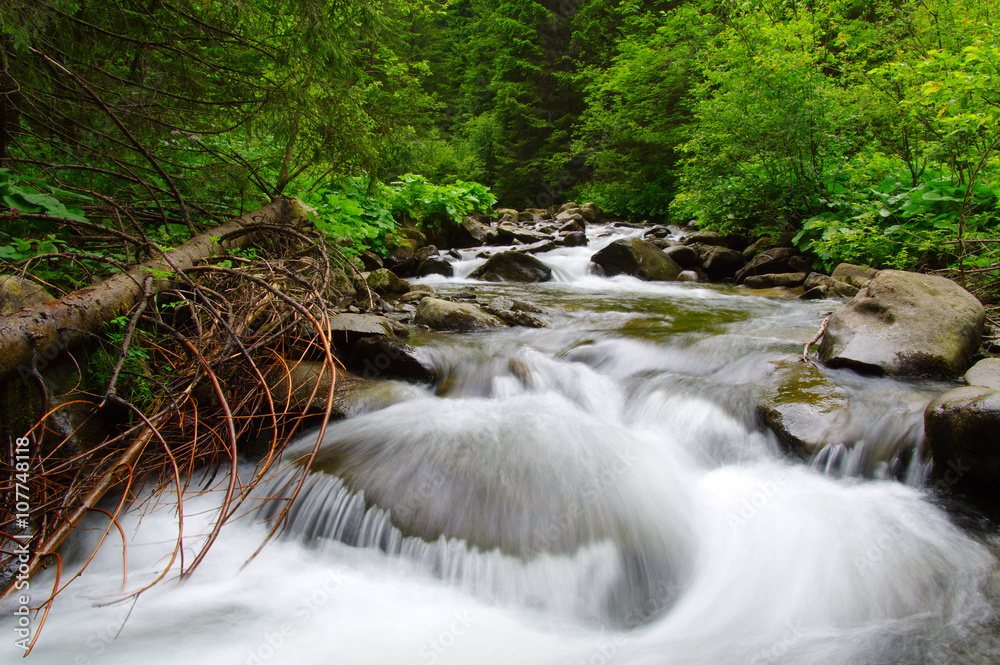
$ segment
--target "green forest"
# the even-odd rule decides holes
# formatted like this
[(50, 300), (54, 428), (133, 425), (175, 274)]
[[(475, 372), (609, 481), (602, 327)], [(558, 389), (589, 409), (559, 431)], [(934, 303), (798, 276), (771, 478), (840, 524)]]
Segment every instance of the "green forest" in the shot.
[(754, 239), (765, 235), (813, 252), (820, 268), (846, 261), (882, 268), (955, 270), (986, 293), (996, 287), (1000, 92), (1000, 37), (993, 26), (997, 6), (986, 0), (800, 0), (658, 2), (654, 0), (151, 0), (9, 0), (2, 11), (0, 88), (0, 261), (31, 270), (55, 284), (80, 283), (131, 259), (115, 247), (80, 243), (79, 228), (129, 229), (167, 245), (287, 193), (316, 208), (319, 228), (346, 248), (384, 250), (402, 221), (448, 224), (474, 209), (548, 207), (570, 200), (592, 200), (620, 219), (686, 224)]

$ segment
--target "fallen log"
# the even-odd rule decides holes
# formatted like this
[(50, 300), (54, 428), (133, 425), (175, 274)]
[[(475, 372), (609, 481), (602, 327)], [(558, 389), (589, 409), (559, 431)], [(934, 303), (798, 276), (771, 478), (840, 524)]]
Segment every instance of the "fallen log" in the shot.
[(268, 205), (200, 234), (182, 245), (125, 272), (113, 276), (100, 284), (75, 291), (61, 298), (31, 309), (0, 318), (0, 382), (9, 381), (17, 375), (31, 376), (33, 360), (38, 356), (48, 360), (102, 332), (104, 323), (129, 311), (144, 294), (144, 284), (147, 278), (152, 278), (152, 292), (174, 285), (176, 274), (211, 256), (248, 245), (253, 239), (251, 235), (239, 231), (256, 224), (291, 225), (299, 223), (305, 216), (303, 205), (291, 197), (282, 197)]

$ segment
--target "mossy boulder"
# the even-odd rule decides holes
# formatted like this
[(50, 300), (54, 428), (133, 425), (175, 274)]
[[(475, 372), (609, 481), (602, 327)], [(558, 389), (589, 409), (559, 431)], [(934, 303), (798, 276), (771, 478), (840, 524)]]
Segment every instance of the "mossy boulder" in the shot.
[(389, 269), (382, 268), (371, 272), (366, 278), (366, 282), (370, 290), (380, 295), (395, 294), (403, 294), (410, 291), (410, 285)]
[(591, 261), (601, 267), (608, 276), (623, 274), (631, 275), (647, 281), (674, 281), (683, 269), (675, 261), (650, 242), (637, 238), (627, 238), (614, 241), (593, 255)]
[(985, 317), (984, 307), (974, 296), (951, 280), (941, 277), (894, 270), (883, 270), (849, 303), (832, 314), (819, 350), (819, 359), (830, 367), (850, 367), (863, 372), (888, 375), (934, 378), (954, 378), (964, 372), (973, 353), (979, 349)]
[(421, 299), (414, 317), (414, 323), (427, 326), (433, 330), (463, 332), (480, 331), (507, 327), (505, 323), (498, 318), (485, 312), (475, 305), (468, 303), (457, 303), (431, 297)]
[(840, 442), (836, 437), (847, 417), (848, 401), (847, 394), (821, 372), (817, 365), (792, 357), (774, 361), (768, 382), (758, 400), (757, 413), (761, 421), (774, 432), (781, 444), (788, 450), (798, 455), (808, 457), (827, 444)]
[(550, 268), (540, 260), (526, 253), (509, 251), (493, 255), (485, 263), (470, 274), (470, 278), (493, 282), (519, 282), (530, 283), (551, 281), (552, 273)]

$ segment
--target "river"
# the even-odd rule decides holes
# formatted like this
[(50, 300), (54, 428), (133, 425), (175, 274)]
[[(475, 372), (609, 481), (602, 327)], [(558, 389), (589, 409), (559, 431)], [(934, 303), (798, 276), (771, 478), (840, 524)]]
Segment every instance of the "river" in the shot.
[[(868, 665), (1000, 662), (996, 533), (956, 516), (928, 485), (929, 464), (922, 447), (922, 406), (950, 385), (861, 377), (847, 370), (825, 371), (850, 397), (852, 409), (833, 445), (807, 461), (790, 457), (757, 422), (753, 405), (775, 359), (798, 353), (836, 302), (799, 300), (785, 291), (750, 292), (730, 286), (649, 282), (589, 275), (588, 257), (607, 242), (638, 230), (592, 226), (589, 248), (562, 248), (539, 257), (554, 269), (555, 281), (538, 285), (484, 284), (465, 277), (483, 260), (465, 251), (453, 278), (422, 279), (447, 296), (472, 288), (480, 298), (507, 296), (542, 306), (548, 327), (471, 334), (415, 333), (410, 341), (442, 377), (433, 388), (393, 382), (375, 394), (358, 394), (352, 417), (330, 426), (314, 472), (293, 508), (288, 532), (243, 567), (266, 533), (267, 505), (227, 525), (202, 565), (187, 582), (168, 581), (122, 604), (121, 543), (109, 538), (85, 573), (60, 595), (29, 662), (74, 665), (244, 664), (347, 665), (485, 664), (760, 665)], [(163, 571), (177, 534), (168, 491), (122, 521), (129, 542), (127, 590), (142, 587)], [(185, 500), (185, 535), (189, 560), (215, 514), (220, 492), (192, 492)], [(79, 532), (64, 554), (70, 570), (100, 533)], [(11, 637), (0, 642), (2, 663), (19, 655)], [(314, 433), (290, 447), (289, 459), (313, 447)], [(53, 582), (51, 569), (31, 582), (36, 594)], [(280, 476), (261, 493), (282, 493)], [(11, 625), (5, 608), (0, 627)]]

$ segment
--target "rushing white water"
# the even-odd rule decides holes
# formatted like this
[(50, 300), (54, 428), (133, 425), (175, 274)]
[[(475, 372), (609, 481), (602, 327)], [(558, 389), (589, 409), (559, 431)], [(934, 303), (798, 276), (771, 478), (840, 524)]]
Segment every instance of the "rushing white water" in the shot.
[[(469, 335), (419, 334), (413, 340), (438, 365), (440, 385), (395, 392), (395, 401), (329, 427), (314, 472), (292, 509), (287, 534), (241, 568), (263, 538), (274, 502), (228, 525), (200, 568), (183, 585), (171, 580), (142, 594), (134, 604), (113, 604), (122, 592), (121, 543), (108, 539), (87, 571), (60, 596), (29, 662), (60, 664), (262, 663), (399, 665), (445, 663), (734, 665), (1000, 663), (995, 536), (962, 531), (921, 485), (926, 471), (919, 420), (924, 403), (946, 386), (864, 378), (843, 370), (829, 373), (853, 401), (840, 441), (806, 464), (789, 460), (755, 421), (752, 400), (774, 357), (799, 351), (833, 303), (801, 302), (778, 292), (760, 295), (723, 287), (651, 283), (589, 276), (586, 262), (610, 230), (592, 227), (592, 246), (543, 254), (559, 280), (542, 286), (486, 285), (465, 278), (481, 260), (468, 253), (453, 280), (428, 280), (443, 291), (475, 287), (480, 296), (508, 294), (544, 305), (549, 328)], [(127, 589), (142, 588), (165, 567), (176, 536), (176, 514), (165, 507), (123, 520), (129, 543)], [(196, 550), (218, 505), (220, 492), (204, 492), (185, 500), (186, 551)], [(75, 539), (65, 566), (92, 547), (99, 534), (85, 531)], [(294, 466), (261, 490), (260, 496), (281, 495)], [(2, 663), (19, 655), (12, 638), (0, 642)], [(50, 570), (31, 583), (35, 594), (54, 581)], [(308, 437), (287, 452), (289, 460), (314, 445)], [(0, 628), (13, 624), (4, 606)]]

